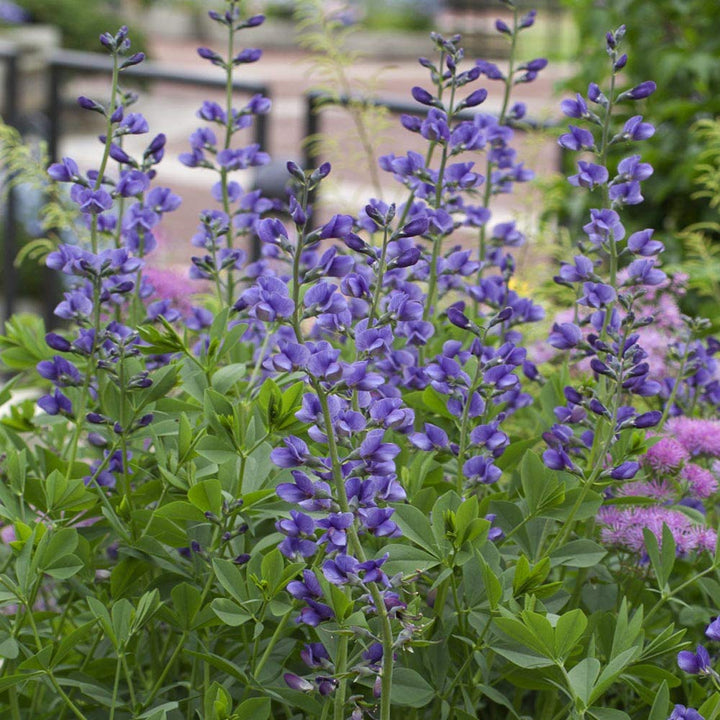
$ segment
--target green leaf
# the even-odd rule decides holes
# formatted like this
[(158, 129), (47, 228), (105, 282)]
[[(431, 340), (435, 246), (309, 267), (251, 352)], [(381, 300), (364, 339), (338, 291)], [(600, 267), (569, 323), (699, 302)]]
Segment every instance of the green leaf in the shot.
[(720, 693), (716, 692), (711, 696), (698, 708), (698, 711), (705, 720), (716, 720), (720, 714)]
[(616, 680), (625, 669), (636, 657), (639, 653), (640, 647), (632, 647), (613, 658), (602, 671), (591, 696), (590, 702), (595, 702)]
[(669, 580), (676, 560), (676, 545), (674, 537), (670, 528), (663, 522), (662, 536), (661, 557), (660, 556), (663, 578), (666, 584)]
[(427, 516), (414, 506), (410, 504), (398, 504), (393, 505), (395, 512), (392, 519), (397, 523), (401, 530), (403, 535), (433, 555), (439, 556), (437, 545), (435, 539), (430, 522)]
[(533, 636), (537, 641), (537, 645), (541, 653), (549, 657), (553, 657), (555, 644), (554, 629), (546, 616), (532, 611), (521, 611), (521, 617), (523, 622)]
[(569, 688), (574, 696), (580, 699), (586, 708), (589, 704), (594, 686), (600, 672), (601, 666), (600, 662), (594, 657), (587, 657), (582, 660), (568, 672)]
[(553, 666), (556, 664), (552, 659), (535, 654), (521, 652), (502, 647), (494, 646), (493, 649), (496, 653), (504, 657), (511, 662), (519, 667), (527, 669), (535, 669)]
[(212, 653), (187, 650), (183, 651), (185, 655), (197, 658), (206, 662), (213, 667), (247, 685), (249, 682), (248, 678), (244, 671), (236, 664), (221, 656)]
[(52, 662), (53, 667), (58, 664), (73, 651), (82, 653), (78, 646), (82, 643), (84, 639), (90, 636), (96, 628), (96, 620), (91, 620), (84, 624), (79, 626), (65, 636), (55, 647)]
[(658, 691), (647, 720), (667, 720), (669, 713), (670, 694), (668, 685), (664, 680)]
[(567, 543), (556, 549), (550, 556), (552, 566), (562, 565), (575, 568), (583, 568), (592, 567), (598, 564), (607, 553), (603, 547), (591, 540), (587, 539), (578, 539)]
[(585, 492), (582, 488), (576, 487), (566, 492), (564, 501), (560, 505), (546, 509), (541, 512), (542, 516), (559, 520), (564, 521), (568, 519), (581, 495), (585, 496), (574, 516), (575, 520), (580, 521), (595, 517), (599, 509), (603, 503), (603, 496), (595, 492)]
[(173, 588), (171, 594), (174, 609), (180, 625), (182, 629), (187, 630), (191, 629), (195, 618), (201, 607), (202, 598), (200, 590), (193, 585), (183, 582)]
[(430, 386), (427, 386), (422, 392), (421, 397), (424, 404), (433, 414), (455, 421), (456, 419), (447, 407), (447, 398)]
[(165, 518), (174, 521), (188, 521), (196, 523), (205, 523), (206, 519), (203, 512), (195, 505), (183, 500), (177, 500), (165, 504), (157, 508), (154, 512), (154, 516)]
[(435, 696), (435, 691), (419, 673), (411, 669), (400, 667), (394, 670), (391, 696), (393, 704), (398, 706), (405, 707), (421, 708), (428, 704)]
[(380, 552), (389, 554), (389, 558), (382, 569), (390, 576), (401, 573), (405, 576), (415, 575), (418, 572), (423, 572), (437, 566), (440, 562), (436, 557), (419, 548), (407, 545), (403, 545), (395, 543), (384, 547)]
[(245, 363), (234, 363), (221, 368), (214, 373), (212, 377), (211, 384), (213, 389), (222, 394), (226, 394), (230, 389), (246, 375), (247, 369)]
[(271, 702), (269, 698), (251, 698), (242, 702), (234, 711), (233, 717), (239, 720), (266, 720), (270, 717), (271, 707)]
[(210, 512), (217, 517), (221, 516), (223, 503), (221, 482), (216, 478), (209, 479), (200, 481), (189, 489), (187, 494), (190, 502), (203, 513)]
[(528, 451), (524, 454), (520, 466), (520, 476), (524, 495), (530, 514), (534, 515), (542, 510), (559, 504), (564, 500), (565, 490), (563, 483), (559, 480), (556, 473), (549, 472), (540, 458), (533, 452)]
[(34, 672), (32, 673), (21, 673), (10, 675), (0, 678), (0, 693), (20, 683), (36, 677), (41, 673), (37, 672)]
[(226, 598), (217, 598), (212, 601), (211, 606), (212, 610), (222, 622), (231, 627), (238, 627), (251, 619), (251, 615), (230, 599)]
[(587, 618), (580, 609), (576, 609), (562, 615), (558, 620), (555, 626), (555, 656), (561, 663), (568, 657), (583, 635), (587, 626)]
[(240, 456), (237, 451), (233, 446), (229, 439), (225, 439), (217, 435), (205, 435), (196, 443), (196, 450), (197, 454), (211, 462), (219, 465), (236, 459)]
[(476, 552), (476, 558), (481, 564), (482, 576), (489, 605), (491, 610), (495, 610), (503, 595), (503, 586), (501, 582), (481, 555)]
[(238, 567), (231, 561), (217, 558), (212, 561), (213, 568), (218, 581), (228, 594), (241, 604), (248, 599), (245, 582), (242, 574)]
[(0, 641), (0, 658), (4, 658), (12, 660), (18, 657), (20, 650), (18, 643), (14, 638), (3, 632)]
[(625, 712), (621, 710), (612, 708), (606, 708), (594, 706), (588, 708), (587, 713), (598, 720), (631, 720), (631, 717)]
[(45, 573), (54, 578), (60, 580), (65, 580), (71, 578), (76, 574), (84, 567), (84, 563), (76, 555), (68, 555), (60, 558), (44, 569)]

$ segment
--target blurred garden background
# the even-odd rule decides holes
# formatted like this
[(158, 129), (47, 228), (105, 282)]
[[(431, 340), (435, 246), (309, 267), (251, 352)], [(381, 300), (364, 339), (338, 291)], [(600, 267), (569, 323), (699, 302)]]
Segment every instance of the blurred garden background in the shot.
[[(516, 87), (514, 98), (526, 104), (531, 127), (523, 135), (519, 154), (537, 177), (521, 194), (499, 198), (494, 207), (499, 219), (515, 219), (532, 238), (518, 262), (531, 262), (568, 246), (573, 229), (580, 226), (586, 208), (564, 179), (564, 158), (556, 142), (560, 100), (569, 93), (564, 88), (588, 86), (602, 59), (587, 51), (600, 41), (605, 28), (628, 25), (627, 45), (634, 62), (625, 70), (631, 82), (653, 77), (660, 89), (643, 111), (660, 128), (648, 152), (655, 170), (644, 203), (642, 225), (654, 227), (670, 250), (666, 262), (691, 268), (692, 308), (713, 316), (720, 262), (711, 241), (717, 230), (714, 200), (703, 195), (717, 179), (717, 131), (696, 126), (697, 120), (712, 120), (720, 109), (720, 40), (706, 29), (720, 19), (717, 3), (711, 0), (613, 0), (542, 0), (517, 4), (538, 10), (536, 31), (522, 38), (521, 58), (547, 57), (549, 64), (536, 81)], [(342, 181), (334, 183), (334, 197), (323, 197), (319, 212), (355, 211), (367, 196), (393, 198), (392, 176), (377, 171), (376, 158), (393, 147), (412, 149), (418, 138), (402, 128), (397, 113), (328, 104), (311, 100), (312, 91), (333, 97), (373, 98), (416, 106), (406, 88), (425, 81), (426, 71), (416, 59), (430, 52), (429, 32), (461, 33), (467, 54), (503, 65), (508, 55), (507, 39), (495, 31), (495, 18), (511, 11), (497, 0), (256, 0), (247, 4), (269, 19), (254, 35), (253, 42), (264, 51), (262, 61), (245, 67), (241, 80), (262, 88), (274, 101), (260, 140), (275, 162), (240, 179), (245, 187), (260, 186), (267, 193), (282, 194), (287, 159), (310, 163), (310, 156), (329, 160)], [(187, 265), (197, 214), (211, 202), (205, 173), (184, 167), (178, 160), (196, 123), (198, 81), (222, 78), (197, 55), (196, 46), (222, 43), (207, 16), (206, 0), (121, 0), (89, 3), (84, 0), (14, 0), (0, 5), (0, 113), (32, 143), (41, 143), (53, 158), (71, 156), (89, 163), (96, 152), (102, 123), (99, 115), (96, 126), (76, 105), (77, 95), (106, 94), (107, 74), (87, 75), (94, 60), (71, 54), (97, 48), (97, 37), (105, 28), (129, 24), (135, 49), (145, 51), (158, 72), (187, 77), (188, 82), (141, 80), (142, 100), (137, 109), (169, 136), (161, 181), (182, 195), (185, 204), (160, 228), (158, 262), (177, 269)], [(44, 235), (36, 217), (42, 194), (26, 186), (13, 194), (13, 208), (5, 207), (2, 231), (4, 239), (3, 286), (6, 307), (26, 296), (50, 300), (47, 286), (31, 261), (16, 271), (10, 260), (32, 238)], [(481, 110), (496, 113), (503, 99), (488, 80), (489, 99)], [(545, 273), (531, 273), (539, 288), (553, 273), (549, 263)], [(223, 91), (203, 88), (204, 98), (217, 100)], [(322, 130), (322, 144), (308, 145), (309, 136)], [(58, 70), (47, 72), (52, 61)]]

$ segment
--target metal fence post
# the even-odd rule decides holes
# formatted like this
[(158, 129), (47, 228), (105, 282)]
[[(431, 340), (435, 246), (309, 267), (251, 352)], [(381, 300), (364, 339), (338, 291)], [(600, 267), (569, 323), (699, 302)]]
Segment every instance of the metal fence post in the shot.
[[(3, 320), (7, 320), (14, 311), (17, 280), (14, 269), (14, 262), (17, 249), (15, 201), (16, 197), (15, 191), (9, 185), (6, 196), (3, 229), (3, 261), (2, 274), (4, 301)], [(19, 58), (17, 48), (13, 47), (0, 48), (0, 59), (5, 65), (4, 92), (5, 97), (4, 118), (7, 125), (15, 128), (18, 118), (18, 85), (17, 81)], [(5, 180), (11, 181), (12, 177)]]

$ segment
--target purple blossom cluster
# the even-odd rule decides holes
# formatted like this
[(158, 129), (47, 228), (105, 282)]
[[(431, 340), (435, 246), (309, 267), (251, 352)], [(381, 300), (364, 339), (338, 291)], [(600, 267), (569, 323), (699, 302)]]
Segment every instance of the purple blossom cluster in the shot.
[[(454, 93), (484, 74), (496, 75), (492, 67), (478, 63), (466, 72), (458, 69), (464, 57), (457, 40), (432, 35), (441, 63), (423, 60), (437, 88), (436, 96), (415, 87), (413, 97), (432, 108), (424, 119), (403, 117), (403, 126), (422, 135), (442, 156), (438, 164), (413, 153), (381, 158), (379, 163), (409, 189), (409, 199), (398, 206), (372, 198), (357, 216), (337, 215), (316, 226), (308, 199), (332, 170), (327, 163), (310, 172), (288, 163), (292, 184), (288, 191), (288, 223), (275, 218), (256, 219), (254, 227), (268, 263), (231, 304), (238, 318), (254, 326), (260, 346), (257, 362), (265, 378), (293, 372), (307, 387), (296, 418), (306, 425), (307, 436), (289, 435), (270, 455), (277, 466), (289, 470), (293, 481), (279, 483), (276, 494), (293, 507), (275, 526), (284, 537), (279, 546), (285, 556), (311, 565), (287, 590), (304, 605), (296, 621), (313, 627), (336, 619), (329, 586), (343, 586), (370, 616), (379, 615), (380, 625), (391, 619), (397, 640), (375, 635), (369, 648), (386, 648), (368, 667), (376, 668), (380, 689), (389, 646), (396, 649), (412, 637), (413, 625), (406, 617), (400, 577), (388, 578), (382, 570), (387, 555), (368, 556), (365, 551), (400, 535), (390, 504), (406, 500), (394, 462), (401, 449), (393, 437), (404, 436), (418, 449), (432, 453), (461, 493), (498, 481), (501, 472), (494, 463), (511, 441), (500, 425), (509, 414), (531, 402), (518, 373), (533, 380), (539, 376), (520, 344), (519, 324), (542, 319), (542, 309), (509, 288), (515, 262), (503, 249), (517, 247), (525, 239), (513, 223), (499, 223), (492, 229), (482, 262), (458, 246), (443, 252), (443, 240), (459, 226), (482, 228), (491, 216), (487, 207), (468, 204), (465, 198), (485, 182), (469, 162), (449, 162), (461, 153), (486, 149), (493, 193), (509, 191), (511, 183), (530, 179), (508, 144), (513, 130), (483, 114), (467, 120), (457, 115), (484, 102), (487, 92), (478, 89), (459, 102), (442, 100), (443, 91)], [(448, 408), (445, 428), (431, 423), (416, 428), (414, 409), (402, 399), (409, 393), (431, 392)], [(292, 687), (328, 694), (337, 686), (327, 662), (312, 682), (291, 673), (285, 678)], [(439, 308), (463, 338), (436, 344), (431, 314)], [(545, 64), (538, 61), (523, 69), (527, 83)], [(228, 236), (228, 219), (215, 213), (213, 222)], [(492, 265), (498, 274), (483, 274)]]
[[(135, 327), (138, 309), (154, 289), (141, 277), (146, 255), (157, 246), (154, 233), (164, 215), (178, 208), (181, 199), (166, 187), (151, 187), (156, 165), (164, 156), (165, 136), (159, 133), (148, 143), (140, 159), (132, 158), (123, 148), (124, 136), (146, 134), (150, 128), (142, 114), (127, 111), (136, 98), (120, 89), (117, 80), (121, 71), (144, 60), (143, 53), (128, 54), (131, 47), (125, 26), (114, 35), (107, 33), (99, 38), (113, 58), (115, 78), (109, 103), (105, 104), (81, 96), (79, 106), (101, 114), (106, 120), (106, 133), (99, 137), (104, 149), (100, 168), (83, 172), (71, 157), (49, 166), (48, 174), (54, 181), (70, 185), (70, 197), (76, 205), (87, 243), (62, 244), (47, 256), (47, 265), (67, 277), (64, 299), (55, 307), (55, 316), (73, 323), (74, 335), (51, 332), (46, 337), (47, 343), (58, 355), (37, 365), (38, 374), (54, 383), (54, 390), (38, 399), (39, 407), (50, 415), (64, 415), (77, 424), (71, 452), (76, 453), (79, 435), (85, 422), (98, 426), (88, 437), (91, 445), (108, 448), (103, 459), (92, 465), (92, 475), (86, 479), (111, 488), (118, 473), (129, 476), (130, 451), (118, 455), (116, 448), (152, 420), (152, 415), (130, 408), (111, 419), (93, 410), (102, 386), (110, 381), (122, 395), (151, 385), (148, 371), (128, 361), (140, 354), (140, 339)], [(114, 174), (109, 172), (110, 160), (117, 166)]]
[(619, 213), (625, 206), (642, 202), (641, 184), (653, 171), (636, 153), (622, 158), (612, 174), (607, 153), (613, 145), (651, 138), (655, 129), (638, 115), (628, 120), (620, 132), (612, 132), (613, 107), (617, 104), (647, 98), (656, 88), (651, 81), (625, 91), (615, 91), (616, 75), (628, 59), (617, 50), (625, 31), (624, 26), (607, 35), (606, 46), (612, 69), (611, 89), (606, 96), (597, 84), (591, 83), (586, 97), (581, 95), (561, 103), (564, 114), (588, 124), (589, 128), (570, 125), (569, 132), (561, 136), (558, 143), (567, 150), (593, 152), (600, 162), (578, 162), (578, 173), (570, 178), (571, 183), (602, 195), (602, 207), (590, 210), (590, 222), (583, 227), (585, 236), (577, 243), (581, 252), (570, 262), (563, 262), (554, 281), (573, 290), (577, 308), (571, 321), (554, 323), (549, 338), (549, 345), (587, 363), (595, 381), (578, 389), (568, 385), (564, 391), (566, 404), (555, 409), (557, 423), (544, 435), (548, 448), (542, 457), (548, 467), (596, 480), (606, 476), (622, 482), (634, 477), (640, 464), (623, 456), (612, 456), (611, 451), (624, 429), (652, 427), (661, 421), (663, 412), (646, 409), (646, 399), (659, 395), (663, 386), (652, 376), (647, 351), (640, 345), (641, 333), (654, 319), (643, 314), (639, 301), (648, 290), (666, 283), (666, 274), (657, 267), (657, 256), (665, 249), (649, 228), (627, 235)]

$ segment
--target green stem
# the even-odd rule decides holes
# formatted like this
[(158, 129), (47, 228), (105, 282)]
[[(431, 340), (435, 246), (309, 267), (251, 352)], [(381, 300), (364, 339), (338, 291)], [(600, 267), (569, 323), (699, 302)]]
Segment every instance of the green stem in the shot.
[[(374, 582), (368, 586), (372, 598), (381, 624), (383, 653), (381, 683), (381, 709), (380, 720), (391, 720), (391, 699), (393, 664), (393, 646), (394, 642), (391, 623), (384, 603), (384, 599)], [(338, 498), (338, 503), (342, 512), (350, 512), (344, 479), (342, 475), (341, 464), (333, 429), (332, 420), (327, 399), (327, 395), (317, 381), (312, 382), (321, 404), (332, 465), (332, 475)], [(360, 542), (354, 523), (348, 530), (349, 543), (353, 552), (362, 563), (367, 559), (363, 548)]]
[[(508, 70), (504, 85), (503, 99), (500, 112), (498, 116), (498, 125), (504, 124), (513, 84), (514, 67), (517, 43), (517, 35), (519, 31), (518, 22), (518, 8), (513, 8), (513, 31), (511, 37), (511, 43)], [(488, 208), (490, 204), (492, 189), (491, 175), (494, 166), (488, 153), (486, 159), (485, 185), (483, 199), (483, 207)], [(480, 265), (477, 277), (479, 283), (482, 276), (486, 247), (487, 222), (480, 227), (478, 249)]]
[(388, 227), (385, 225), (381, 254), (378, 265), (377, 281), (373, 296), (371, 307), (368, 319), (368, 327), (372, 327), (376, 314), (379, 302), (385, 271), (386, 258), (388, 246), (389, 236)]
[(113, 686), (112, 699), (112, 704), (110, 710), (109, 716), (109, 720), (114, 720), (115, 713), (119, 688), (119, 684), (122, 666), (120, 656), (118, 656), (115, 673)]
[(685, 348), (677, 375), (670, 394), (664, 408), (663, 413), (659, 422), (655, 429), (657, 433), (661, 431), (667, 419), (669, 413), (674, 403), (678, 392), (679, 386), (683, 378), (691, 347), (692, 336), (691, 335), (685, 345)]
[(57, 692), (74, 715), (80, 720), (88, 720), (85, 716), (79, 709), (71, 699), (64, 691), (58, 683), (52, 672), (48, 670), (47, 675), (56, 692)]
[[(233, 90), (233, 79), (234, 29), (232, 22), (228, 26), (226, 85), (226, 129), (224, 145), (224, 149), (228, 149), (231, 143), (234, 127), (232, 96)], [(233, 219), (231, 211), (228, 188), (228, 170), (222, 167), (221, 174), (221, 186), (223, 209), (228, 218), (228, 226), (226, 238), (227, 249), (232, 249), (234, 244)], [(232, 306), (234, 299), (234, 267), (230, 266), (227, 273), (227, 306)]]
[(717, 569), (717, 565), (713, 562), (711, 566), (696, 574), (688, 580), (682, 583), (666, 595), (663, 595), (645, 616), (645, 622), (658, 611), (665, 602), (673, 597), (687, 587), (693, 584), (702, 577)]
[(468, 390), (468, 396), (464, 406), (461, 422), (459, 447), (458, 454), (458, 463), (456, 483), (456, 488), (459, 495), (462, 496), (464, 489), (464, 473), (463, 468), (464, 462), (464, 458), (467, 447), (469, 424), (469, 413), (472, 397), (478, 383), (482, 366), (481, 360), (478, 356), (476, 369), (474, 375), (473, 380)]
[(347, 671), (348, 641), (348, 635), (342, 635), (339, 639), (335, 659), (335, 671), (339, 678), (338, 686), (335, 691), (335, 695), (333, 703), (333, 720), (344, 720), (345, 714), (345, 703), (347, 684), (347, 679), (345, 675)]
[(294, 611), (294, 608), (285, 613), (276, 627), (274, 632), (258, 663), (253, 672), (253, 675), (257, 678), (261, 672), (270, 656), (270, 655), (276, 644), (290, 617)]
[(143, 705), (143, 708), (148, 708), (161, 688), (167, 676), (174, 664), (183, 648), (188, 635), (188, 631), (183, 631), (179, 640), (171, 656), (164, 666), (160, 675), (151, 690)]

